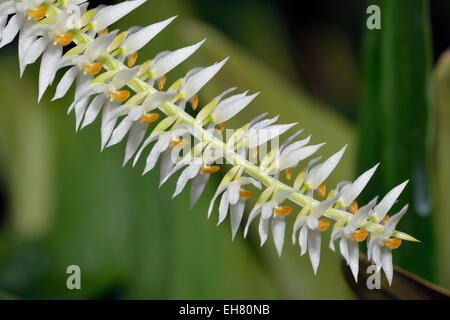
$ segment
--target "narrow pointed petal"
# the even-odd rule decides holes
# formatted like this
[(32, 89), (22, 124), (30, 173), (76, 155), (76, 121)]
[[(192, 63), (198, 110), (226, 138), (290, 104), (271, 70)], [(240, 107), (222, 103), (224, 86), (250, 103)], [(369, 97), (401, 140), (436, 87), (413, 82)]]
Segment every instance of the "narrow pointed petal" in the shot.
[(125, 1), (121, 3), (111, 6), (106, 7), (99, 11), (97, 15), (93, 21), (94, 28), (93, 29), (94, 32), (98, 32), (104, 29), (120, 19), (147, 1), (145, 0), (136, 0), (132, 1)]
[(117, 119), (112, 119), (109, 121), (106, 120), (110, 117), (109, 116), (114, 110), (117, 106), (116, 103), (108, 103), (103, 109), (102, 117), (101, 136), (101, 150), (103, 150), (108, 142), (113, 132)]
[(333, 155), (322, 163), (311, 169), (306, 179), (306, 183), (310, 186), (310, 188), (314, 190), (323, 182), (324, 182), (335, 168), (341, 159), (346, 149), (347, 145), (345, 145), (342, 149)]
[(89, 106), (86, 112), (84, 120), (81, 128), (83, 128), (90, 124), (95, 120), (99, 113), (102, 107), (105, 102), (106, 98), (103, 94), (100, 94), (95, 97)]
[(23, 15), (15, 14), (9, 21), (5, 28), (4, 28), (2, 33), (1, 36), (0, 48), (8, 44), (13, 41), (26, 19)]
[(229, 103), (225, 105), (220, 109), (213, 112), (212, 115), (215, 123), (221, 123), (226, 121), (230, 119), (240, 112), (243, 109), (255, 99), (259, 94), (260, 93), (255, 93), (255, 94), (238, 99)]
[(341, 201), (344, 207), (348, 207), (351, 203), (354, 199), (355, 200), (367, 184), (373, 175), (379, 164), (378, 164), (373, 167), (365, 172), (359, 177), (348, 187), (344, 190), (341, 197)]
[(301, 256), (303, 256), (306, 252), (308, 248), (308, 234), (310, 231), (306, 225), (305, 226), (304, 224), (300, 230), (299, 237), (299, 243), (301, 250)]
[(408, 205), (405, 205), (399, 212), (390, 217), (384, 227), (383, 234), (384, 237), (390, 237), (394, 231), (397, 225), (401, 219), (407, 211), (408, 207)]
[(76, 76), (78, 75), (79, 71), (76, 67), (72, 67), (66, 72), (57, 86), (55, 95), (52, 100), (54, 100), (64, 97), (67, 92), (72, 85), (75, 80)]
[(122, 47), (124, 51), (124, 55), (128, 55), (138, 51), (143, 47), (158, 34), (172, 22), (176, 17), (176, 16), (170, 18), (160, 22), (153, 24), (141, 29), (127, 37)]
[(317, 271), (320, 261), (321, 237), (321, 235), (320, 231), (315, 230), (311, 230), (308, 234), (308, 250), (311, 262), (314, 272), (315, 276), (317, 273)]
[(38, 101), (40, 101), (43, 95), (47, 88), (51, 83), (56, 73), (56, 67), (60, 58), (62, 54), (62, 47), (58, 45), (59, 46), (48, 46), (44, 52), (42, 57), (41, 62), (39, 77), (39, 96)]
[(33, 42), (27, 51), (23, 60), (21, 64), (23, 65), (23, 70), (28, 65), (34, 63), (43, 53), (45, 49), (51, 45), (50, 41), (47, 37), (42, 37)]
[(83, 119), (83, 116), (85, 113), (89, 100), (88, 98), (84, 98), (75, 104), (74, 108), (75, 112), (76, 125), (75, 130), (78, 131), (78, 129), (82, 119)]
[(117, 34), (117, 30), (114, 30), (114, 31), (104, 35), (102, 35), (95, 39), (94, 41), (90, 43), (84, 54), (87, 60), (87, 61), (92, 62), (98, 59), (102, 53), (103, 54), (106, 51), (108, 47), (112, 42)]
[(349, 241), (347, 238), (343, 237), (340, 240), (340, 250), (341, 254), (344, 258), (346, 261), (348, 265), (349, 262)]
[(378, 221), (381, 221), (392, 207), (397, 199), (398, 198), (408, 182), (408, 180), (397, 186), (387, 193), (383, 199), (380, 202), (374, 209), (374, 213), (377, 215)]
[(169, 53), (165, 55), (157, 60), (152, 68), (152, 75), (154, 79), (158, 79), (169, 72), (196, 52), (201, 45), (206, 41), (204, 39), (198, 43), (191, 46), (185, 47)]
[(177, 182), (176, 189), (173, 195), (174, 198), (176, 196), (183, 191), (188, 181), (192, 179), (196, 176), (197, 176), (201, 167), (201, 164), (200, 164), (193, 162), (182, 172)]
[(248, 218), (244, 231), (244, 238), (246, 238), (249, 228), (249, 227), (251, 223), (257, 215), (261, 212), (262, 206), (263, 205), (257, 204), (251, 211)]
[(234, 241), (235, 236), (239, 228), (240, 224), (241, 223), (245, 208), (245, 199), (240, 199), (235, 205), (231, 205), (230, 210), (230, 222), (232, 234), (232, 241)]
[(219, 206), (219, 219), (217, 225), (220, 225), (225, 219), (227, 215), (229, 206), (230, 205), (229, 201), (228, 192), (229, 194), (229, 189), (228, 189), (223, 193)]
[(311, 146), (307, 146), (293, 151), (288, 154), (287, 154), (281, 158), (279, 170), (283, 170), (287, 168), (290, 168), (298, 166), (297, 165), (300, 161), (305, 159), (312, 155), (320, 149), (324, 144), (325, 143), (321, 143), (321, 144)]
[(128, 161), (129, 161), (136, 151), (137, 150), (145, 135), (148, 125), (143, 123), (137, 122), (135, 122), (132, 126), (129, 133), (126, 147), (125, 156), (123, 164), (124, 167)]
[[(139, 65), (135, 67), (130, 69), (127, 68), (120, 71), (115, 75), (110, 85), (117, 90), (123, 87), (136, 75), (139, 70)], [(134, 0), (137, 1), (139, 0)]]
[(144, 174), (153, 169), (161, 153), (169, 147), (170, 141), (170, 136), (164, 135), (160, 136), (160, 137), (155, 145), (151, 151), (147, 159), (146, 166), (144, 172)]
[(234, 205), (238, 202), (239, 198), (240, 183), (238, 181), (234, 181), (230, 183), (228, 195), (229, 195), (229, 200), (230, 204)]
[(223, 66), (227, 61), (228, 57), (220, 62), (210, 66), (202, 69), (196, 73), (186, 79), (185, 85), (182, 91), (183, 97), (186, 101), (193, 97), (207, 82), (212, 79)]
[[(302, 130), (304, 129), (300, 129), (294, 134), (288, 137), (283, 143), (280, 148), (281, 151), (285, 149), (288, 145), (290, 145), (293, 140), (304, 131)], [(305, 145), (308, 143), (309, 143), (309, 139), (308, 140)], [(311, 137), (307, 137), (309, 138)]]
[(224, 184), (220, 186), (219, 186), (214, 195), (210, 203), (208, 210), (208, 218), (209, 218), (211, 214), (216, 200), (221, 193), (225, 191), (228, 185), (229, 184)]
[(174, 166), (174, 164), (172, 160), (172, 151), (174, 150), (169, 149), (167, 150), (166, 150), (162, 153), (162, 157), (160, 169), (160, 183), (163, 181), (170, 172)]
[(297, 141), (291, 144), (284, 147), (280, 147), (281, 152), (281, 156), (284, 156), (292, 152), (305, 146), (310, 142), (311, 136), (308, 136), (307, 138)]
[(278, 216), (272, 219), (271, 219), (273, 240), (279, 257), (281, 255), (284, 243), (285, 233), (286, 221), (284, 216)]
[(146, 112), (149, 112), (160, 106), (166, 102), (172, 99), (176, 94), (176, 92), (157, 92), (152, 94), (144, 101), (143, 106), (144, 107)]
[(124, 118), (120, 123), (114, 130), (108, 143), (107, 146), (108, 147), (112, 146), (122, 141), (130, 129), (133, 124), (133, 122), (126, 118)]
[(349, 243), (348, 252), (348, 258), (349, 258), (348, 262), (353, 275), (356, 283), (358, 278), (359, 264), (359, 246), (358, 242), (354, 241), (350, 241)]
[(393, 273), (392, 253), (393, 252), (389, 248), (385, 247), (381, 248), (381, 264), (389, 284), (390, 287), (392, 283)]
[(269, 219), (266, 219), (260, 218), (259, 229), (259, 233), (261, 241), (260, 246), (263, 246), (267, 239), (268, 235), (269, 223)]
[(255, 129), (253, 128), (249, 130), (249, 135), (248, 148), (254, 148), (281, 135), (288, 130), (298, 123), (289, 124), (275, 125), (266, 128), (260, 129)]
[(210, 174), (205, 173), (201, 175), (198, 175), (193, 179), (191, 188), (190, 199), (190, 210), (192, 209), (195, 204), (198, 200), (205, 189), (206, 185), (209, 180)]

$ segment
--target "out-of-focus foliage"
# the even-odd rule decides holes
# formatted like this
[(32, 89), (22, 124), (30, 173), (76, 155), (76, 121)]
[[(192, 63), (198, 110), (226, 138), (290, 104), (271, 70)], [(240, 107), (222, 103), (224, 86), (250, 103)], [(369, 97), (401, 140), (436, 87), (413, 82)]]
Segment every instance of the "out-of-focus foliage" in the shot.
[[(123, 153), (122, 144), (100, 154), (99, 124), (75, 134), (73, 116), (65, 116), (71, 99), (49, 102), (52, 91), (45, 96), (41, 104), (37, 105), (37, 66), (31, 67), (20, 81), (15, 46), (10, 46), (9, 56), (3, 50), (0, 65), (0, 93), (2, 97), (0, 109), (0, 171), (11, 200), (0, 236), (0, 290), (11, 296), (23, 298), (174, 298), (182, 299), (259, 298), (352, 298), (339, 269), (339, 256), (324, 249), (318, 276), (314, 277), (308, 257), (300, 258), (298, 250), (287, 244), (280, 260), (271, 242), (261, 249), (254, 229), (249, 240), (242, 239), (242, 231), (232, 243), (229, 225), (215, 226), (217, 217), (206, 220), (207, 207), (218, 181), (213, 181), (192, 212), (188, 212), (188, 191), (172, 201), (175, 179), (158, 191), (159, 174), (157, 169), (141, 178), (142, 166), (121, 168)], [(123, 29), (133, 24), (144, 25), (178, 14), (176, 22), (154, 40), (149, 47), (139, 52), (141, 59), (153, 57), (158, 51), (177, 48), (207, 37), (209, 41), (193, 58), (169, 76), (170, 83), (193, 66), (209, 64), (228, 55), (233, 57), (218, 77), (205, 88), (200, 101), (205, 103), (225, 88), (236, 85), (243, 89), (263, 92), (234, 125), (242, 124), (261, 112), (280, 113), (282, 122), (297, 120), (313, 137), (314, 142), (327, 141), (326, 156), (349, 142), (349, 151), (331, 179), (332, 183), (353, 177), (355, 138), (353, 126), (293, 85), (254, 56), (215, 29), (197, 21), (188, 1), (154, 1), (148, 3), (118, 24)], [(69, 291), (66, 287), (66, 267), (73, 264), (80, 265), (82, 273), (82, 290)]]
[(440, 58), (433, 74), (433, 87), (434, 115), (433, 120), (434, 130), (433, 135), (434, 139), (433, 158), (433, 164), (434, 186), (433, 193), (435, 196), (436, 226), (435, 230), (437, 237), (437, 256), (439, 272), (438, 282), (442, 285), (450, 289), (450, 235), (447, 228), (450, 224), (450, 198), (447, 193), (450, 189), (450, 131), (450, 52), (446, 51)]
[[(361, 172), (376, 163), (381, 162), (379, 171), (372, 180), (364, 197), (367, 202), (376, 195), (385, 193), (403, 181), (410, 179), (409, 184), (399, 199), (399, 203), (409, 203), (410, 207), (406, 216), (399, 225), (401, 229), (416, 236), (423, 242), (419, 244), (404, 243), (394, 256), (394, 263), (432, 281), (436, 279), (436, 261), (433, 224), (433, 204), (429, 190), (430, 186), (429, 154), (431, 146), (429, 133), (430, 111), (431, 38), (429, 26), (428, 0), (368, 0), (368, 4), (377, 4), (381, 10), (381, 30), (366, 30), (364, 52), (364, 94), (361, 112), (359, 162)], [(391, 213), (395, 213), (401, 208), (398, 204)]]

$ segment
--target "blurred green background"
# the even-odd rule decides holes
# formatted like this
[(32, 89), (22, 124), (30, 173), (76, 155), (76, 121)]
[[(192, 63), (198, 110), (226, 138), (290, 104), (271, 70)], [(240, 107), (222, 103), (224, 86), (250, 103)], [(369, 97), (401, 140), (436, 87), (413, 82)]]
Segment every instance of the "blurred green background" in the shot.
[[(448, 1), (403, 0), (383, 1), (316, 1), (302, 4), (271, 0), (151, 0), (115, 25), (123, 30), (133, 25), (144, 26), (178, 14), (179, 18), (140, 52), (140, 62), (164, 50), (172, 50), (208, 38), (206, 44), (189, 60), (169, 75), (168, 82), (176, 80), (192, 67), (211, 63), (231, 55), (223, 71), (200, 92), (202, 105), (231, 85), (263, 93), (231, 124), (238, 127), (260, 112), (279, 113), (281, 122), (298, 121), (315, 143), (327, 141), (322, 153), (326, 158), (344, 145), (349, 144), (346, 154), (327, 184), (332, 185), (342, 180), (350, 180), (374, 163), (383, 162), (362, 201), (386, 192), (407, 178), (412, 179), (398, 206), (408, 202), (412, 207), (399, 228), (424, 241), (419, 244), (404, 243), (394, 254), (394, 263), (441, 286), (450, 288), (450, 239), (447, 227), (450, 223), (449, 183), (450, 131), (450, 56), (442, 54), (450, 42), (450, 5)], [(0, 52), (0, 298), (165, 299), (349, 299), (356, 298), (341, 272), (339, 255), (326, 249), (330, 233), (325, 233), (319, 274), (314, 277), (308, 256), (299, 258), (299, 248), (291, 246), (289, 226), (282, 258), (278, 258), (271, 239), (260, 249), (256, 226), (251, 229), (250, 238), (244, 241), (241, 230), (233, 243), (228, 221), (216, 228), (217, 212), (210, 220), (206, 219), (207, 206), (220, 178), (213, 179), (192, 212), (188, 212), (189, 191), (172, 200), (176, 178), (158, 190), (159, 172), (155, 169), (142, 178), (142, 161), (138, 168), (122, 167), (124, 143), (100, 153), (99, 122), (75, 134), (73, 114), (66, 116), (71, 97), (50, 103), (54, 88), (37, 104), (38, 64), (30, 67), (19, 80), (16, 42)], [(382, 10), (382, 30), (365, 29), (368, 4), (378, 4)], [(71, 264), (79, 265), (82, 272), (81, 290), (68, 290), (66, 268)]]

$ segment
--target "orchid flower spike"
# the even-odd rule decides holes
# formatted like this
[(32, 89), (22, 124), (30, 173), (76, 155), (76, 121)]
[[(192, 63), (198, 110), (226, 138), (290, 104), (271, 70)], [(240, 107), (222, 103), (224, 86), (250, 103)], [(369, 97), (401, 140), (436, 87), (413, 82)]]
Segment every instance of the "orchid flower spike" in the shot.
[(364, 173), (353, 182), (342, 181), (332, 190), (327, 190), (326, 181), (343, 157), (347, 144), (321, 163), (322, 156), (316, 155), (325, 143), (311, 144), (311, 136), (300, 137), (304, 130), (298, 129), (279, 146), (278, 141), (298, 123), (278, 124), (279, 116), (269, 117), (264, 113), (243, 124), (229, 136), (223, 133), (228, 121), (238, 116), (259, 94), (233, 87), (224, 91), (206, 104), (201, 104), (198, 93), (225, 65), (228, 58), (205, 67), (194, 67), (183, 77), (166, 86), (169, 73), (201, 48), (205, 40), (171, 51), (161, 51), (150, 60), (141, 59), (138, 52), (175, 20), (176, 16), (142, 27), (134, 26), (123, 32), (117, 30), (109, 31), (113, 24), (146, 2), (145, 0), (131, 0), (112, 5), (89, 9), (87, 0), (1, 0), (0, 5), (0, 48), (9, 44), (18, 36), (19, 74), (40, 58), (38, 102), (53, 83), (57, 73), (64, 70), (52, 100), (66, 97), (73, 85), (75, 94), (67, 112), (75, 112), (75, 130), (91, 125), (101, 113), (101, 149), (114, 146), (126, 140), (123, 166), (133, 158), (133, 168), (141, 158), (145, 158), (144, 174), (152, 170), (160, 159), (160, 186), (178, 174), (174, 197), (180, 194), (191, 181), (190, 208), (199, 200), (212, 174), (225, 173), (210, 202), (207, 216), (211, 217), (216, 202), (220, 197), (218, 226), (229, 217), (233, 241), (238, 232), (245, 215), (245, 207), (251, 205), (243, 234), (247, 236), (252, 223), (259, 214), (258, 232), (261, 246), (265, 244), (271, 232), (277, 253), (281, 257), (290, 213), (297, 211), (292, 234), (292, 242), (300, 244), (300, 255), (308, 252), (315, 275), (320, 262), (321, 236), (333, 223), (329, 247), (334, 251), (334, 242), (338, 240), (341, 253), (349, 265), (356, 281), (358, 272), (359, 243), (368, 240), (368, 257), (379, 269), (383, 269), (390, 283), (393, 275), (392, 250), (398, 248), (402, 241), (419, 241), (407, 234), (394, 229), (407, 210), (407, 205), (397, 214), (390, 216), (389, 212), (406, 186), (407, 180), (394, 188), (377, 204), (377, 198), (359, 209), (356, 201), (377, 168), (378, 164)]

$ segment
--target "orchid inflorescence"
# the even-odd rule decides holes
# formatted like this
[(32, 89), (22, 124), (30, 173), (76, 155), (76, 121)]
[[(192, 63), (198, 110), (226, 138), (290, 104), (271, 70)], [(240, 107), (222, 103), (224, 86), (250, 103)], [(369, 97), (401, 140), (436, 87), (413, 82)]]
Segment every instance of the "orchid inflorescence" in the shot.
[[(315, 274), (320, 261), (321, 233), (329, 228), (331, 221), (335, 221), (329, 246), (334, 251), (334, 240), (339, 240), (340, 252), (349, 265), (356, 280), (358, 272), (359, 243), (368, 239), (368, 257), (384, 271), (391, 284), (393, 272), (391, 251), (399, 246), (402, 240), (418, 241), (411, 236), (394, 229), (407, 209), (407, 205), (391, 217), (387, 214), (406, 185), (407, 181), (395, 187), (377, 204), (377, 198), (359, 208), (355, 200), (373, 175), (378, 165), (365, 172), (353, 182), (344, 181), (328, 192), (325, 181), (337, 165), (344, 153), (346, 146), (321, 163), (321, 156), (310, 160), (293, 180), (293, 170), (300, 162), (316, 153), (323, 144), (309, 145), (310, 137), (295, 141), (302, 131), (298, 131), (280, 145), (263, 154), (261, 149), (268, 142), (274, 140), (297, 124), (275, 124), (278, 118), (266, 119), (266, 114), (262, 114), (235, 131), (224, 140), (226, 122), (247, 106), (258, 95), (246, 92), (227, 97), (235, 88), (227, 90), (200, 109), (195, 118), (185, 111), (188, 103), (195, 113), (199, 105), (197, 93), (222, 67), (227, 59), (207, 67), (191, 69), (183, 78), (176, 81), (166, 90), (166, 74), (194, 53), (205, 41), (177, 50), (160, 52), (152, 59), (137, 65), (138, 51), (173, 21), (175, 17), (141, 28), (135, 26), (124, 32), (107, 30), (111, 25), (147, 0), (134, 0), (88, 10), (88, 3), (84, 0), (0, 0), (0, 47), (7, 45), (18, 35), (20, 74), (41, 56), (39, 79), (39, 101), (53, 81), (58, 69), (69, 67), (57, 86), (54, 100), (65, 96), (72, 84), (76, 84), (74, 101), (67, 111), (75, 111), (76, 131), (92, 123), (102, 110), (101, 148), (112, 146), (127, 138), (124, 166), (134, 155), (133, 167), (149, 144), (154, 143), (146, 161), (144, 174), (153, 168), (161, 155), (161, 184), (181, 169), (174, 196), (179, 194), (191, 179), (191, 208), (200, 197), (211, 175), (220, 170), (223, 158), (232, 167), (225, 175), (212, 199), (208, 212), (209, 218), (220, 195), (219, 225), (229, 214), (233, 240), (241, 224), (247, 200), (253, 197), (254, 189), (263, 189), (249, 215), (244, 232), (245, 238), (253, 220), (259, 215), (259, 232), (262, 245), (266, 242), (270, 227), (278, 256), (282, 253), (286, 227), (286, 218), (295, 209), (290, 202), (299, 207), (292, 234), (292, 242), (300, 244), (302, 256), (308, 251)], [(288, 181), (294, 180), (292, 186), (281, 181), (280, 174)], [(145, 134), (152, 125), (152, 130), (144, 141)]]

